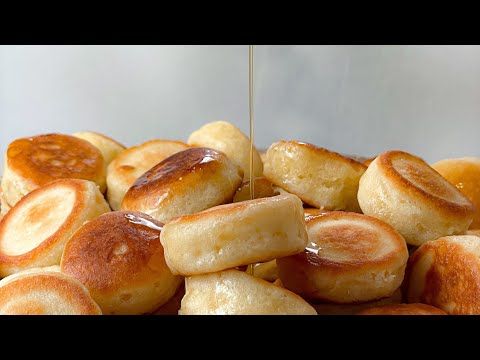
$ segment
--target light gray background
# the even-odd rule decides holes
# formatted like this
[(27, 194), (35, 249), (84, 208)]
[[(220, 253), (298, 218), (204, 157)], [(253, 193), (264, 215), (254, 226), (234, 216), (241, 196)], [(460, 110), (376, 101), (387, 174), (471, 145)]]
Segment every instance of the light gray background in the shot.
[[(480, 46), (256, 46), (256, 71), (256, 144), (263, 148), (280, 139), (299, 139), (345, 153), (372, 155), (387, 149), (405, 149), (432, 161), (443, 158), (470, 155), (480, 156)], [(105, 133), (129, 146), (154, 138), (186, 139), (191, 132), (206, 122), (223, 119), (233, 122), (243, 130), (248, 132), (248, 46), (0, 46), (0, 151), (4, 151), (8, 143), (17, 137), (50, 132), (70, 133), (81, 130), (93, 130)]]

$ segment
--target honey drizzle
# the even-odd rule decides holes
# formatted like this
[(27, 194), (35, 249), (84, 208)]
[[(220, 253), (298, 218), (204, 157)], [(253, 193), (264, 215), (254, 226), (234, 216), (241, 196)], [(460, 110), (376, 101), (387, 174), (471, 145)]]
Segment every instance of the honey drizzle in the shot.
[[(248, 82), (249, 94), (248, 98), (249, 106), (249, 110), (250, 150), (250, 160), (249, 165), (250, 172), (249, 177), (249, 181), (250, 199), (253, 200), (254, 198), (254, 176), (253, 172), (254, 166), (253, 160), (254, 161), (253, 153), (254, 147), (254, 118), (253, 114), (254, 110), (253, 98), (254, 94), (254, 83), (253, 79), (254, 61), (254, 46), (249, 44), (248, 59), (249, 78)], [(247, 268), (247, 273), (254, 276), (254, 264), (249, 264)]]

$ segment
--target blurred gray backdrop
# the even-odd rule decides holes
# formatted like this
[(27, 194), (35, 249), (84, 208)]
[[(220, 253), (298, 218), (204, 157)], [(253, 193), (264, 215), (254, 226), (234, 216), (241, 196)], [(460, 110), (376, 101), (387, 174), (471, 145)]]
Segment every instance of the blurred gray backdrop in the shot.
[[(432, 161), (443, 158), (470, 155), (480, 156), (480, 46), (257, 46), (255, 52), (255, 92), (256, 145), (263, 148), (280, 139), (299, 139), (341, 152), (371, 156), (386, 149), (405, 149)], [(81, 130), (93, 130), (102, 132), (129, 146), (154, 138), (186, 139), (190, 133), (206, 122), (223, 119), (232, 122), (248, 133), (248, 46), (0, 46), (0, 151), (4, 151), (8, 143), (18, 137), (51, 132), (69, 133)]]

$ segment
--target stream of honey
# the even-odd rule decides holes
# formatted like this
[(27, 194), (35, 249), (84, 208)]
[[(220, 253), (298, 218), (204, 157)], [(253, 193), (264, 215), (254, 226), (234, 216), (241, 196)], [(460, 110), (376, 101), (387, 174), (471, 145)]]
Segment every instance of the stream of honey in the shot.
[[(249, 177), (249, 183), (250, 199), (253, 200), (254, 198), (254, 158), (253, 154), (254, 146), (254, 84), (254, 45), (249, 45), (248, 52), (248, 73), (249, 77), (248, 82), (249, 93), (248, 97), (249, 109), (249, 126), (250, 148), (250, 157), (249, 168), (250, 172)], [(250, 264), (247, 268), (247, 273), (253, 276), (254, 274), (254, 264)]]

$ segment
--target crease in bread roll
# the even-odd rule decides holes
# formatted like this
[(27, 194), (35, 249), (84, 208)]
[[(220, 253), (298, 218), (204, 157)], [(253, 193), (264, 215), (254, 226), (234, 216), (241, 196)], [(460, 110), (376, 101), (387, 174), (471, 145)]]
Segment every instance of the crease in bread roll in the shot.
[(137, 212), (129, 212), (119, 211), (105, 214), (83, 225), (71, 238), (65, 247), (61, 262), (61, 271), (75, 278), (85, 285), (93, 298), (100, 306), (104, 314), (139, 314), (150, 313), (164, 304), (174, 295), (182, 281), (180, 277), (173, 275), (165, 263), (163, 248), (159, 240), (162, 224), (145, 214)]
[(463, 194), (420, 158), (402, 151), (388, 151), (378, 156), (370, 165), (360, 180), (358, 195), (358, 200), (363, 213), (377, 218), (389, 224), (402, 234), (408, 243), (412, 245), (420, 245), (427, 241), (434, 240), (442, 236), (461, 234), (465, 233), (472, 221), (475, 208), (471, 202)]
[(465, 158), (448, 159), (442, 160), (432, 165), (433, 168), (448, 181), (452, 184), (470, 200), (476, 208), (470, 229), (480, 229), (480, 157), (463, 157)]
[(41, 267), (59, 264), (65, 244), (73, 233), (86, 222), (104, 213), (109, 211), (109, 207), (95, 183), (86, 180), (72, 179), (59, 179), (31, 192), (20, 200), (5, 216), (0, 223), (0, 276), (6, 276), (25, 269), (35, 267)]
[(125, 195), (121, 206), (121, 210), (130, 210), (143, 212), (162, 222), (166, 222), (173, 218), (201, 211), (217, 205), (231, 202), (235, 192), (241, 183), (243, 174), (241, 169), (237, 166), (222, 153), (213, 149), (203, 148), (190, 148), (170, 156), (139, 177)]
[(306, 143), (295, 141), (280, 141), (271, 145), (266, 154), (264, 167), (264, 176), (276, 185), (298, 196), (308, 205), (327, 210), (341, 210), (356, 211), (360, 210), (357, 199), (357, 195), (359, 180), (365, 170), (366, 166), (352, 159), (331, 151)]
[(414, 303), (412, 304), (402, 304), (384, 305), (376, 307), (369, 308), (361, 311), (356, 314), (358, 315), (447, 315), (447, 313), (442, 310), (432, 306), (420, 303)]
[[(250, 139), (231, 123), (223, 121), (217, 121), (206, 124), (191, 134), (188, 140), (188, 144), (194, 146), (211, 148), (216, 150), (222, 152), (242, 169), (246, 180), (250, 178)], [(263, 173), (263, 163), (257, 150), (253, 148), (253, 177), (261, 177)]]
[(402, 236), (390, 226), (376, 219), (362, 214), (335, 211), (306, 219), (309, 244), (303, 252), (295, 255), (277, 259), (279, 277), (286, 288), (307, 299), (312, 300), (337, 303), (354, 303), (371, 301), (389, 296), (399, 288), (404, 277), (405, 268), (408, 258), (407, 246)]
[(106, 168), (114, 158), (121, 152), (125, 150), (125, 146), (124, 146), (113, 139), (105, 135), (96, 132), (86, 131), (81, 132), (77, 132), (71, 135), (76, 137), (87, 141), (97, 148), (102, 154), (104, 162)]
[(420, 302), (440, 308), (450, 314), (460, 315), (471, 314), (480, 314), (480, 237), (469, 235), (449, 236), (425, 243), (416, 250), (409, 260), (406, 277), (406, 295), (408, 303), (416, 303)]
[(4, 170), (1, 185), (6, 202), (13, 207), (21, 198), (30, 192), (52, 181), (59, 179), (80, 179), (94, 181), (103, 193), (106, 187), (104, 159), (100, 151), (88, 142), (73, 136), (58, 134), (48, 134), (18, 139), (9, 144), (5, 157)]
[(303, 251), (308, 242), (302, 205), (299, 198), (294, 195), (278, 195), (278, 196), (218, 206), (199, 213), (176, 218), (165, 225), (160, 238), (165, 250), (166, 262), (174, 274), (190, 275), (214, 272), (259, 262), (266, 262), (279, 257), (291, 255)]
[(102, 313), (99, 307), (94, 301), (85, 287), (78, 281), (62, 273), (54, 268), (47, 268), (43, 269), (32, 269), (6, 277), (0, 281), (0, 314), (5, 315), (101, 315)]
[(156, 165), (168, 157), (178, 152), (188, 149), (188, 145), (180, 141), (160, 140), (150, 140), (140, 145), (131, 147), (124, 150), (117, 155), (107, 167), (107, 198), (113, 210), (119, 210), (124, 196), (128, 190), (139, 177)]
[(244, 201), (261, 198), (271, 197), (279, 194), (279, 192), (275, 190), (273, 184), (269, 180), (264, 177), (254, 178), (254, 197), (251, 196), (250, 184), (249, 180), (243, 182), (234, 195), (233, 202), (239, 202)]
[(182, 300), (179, 315), (317, 315), (316, 311), (304, 300), (299, 296), (281, 287), (251, 276), (243, 272), (235, 270), (228, 270), (216, 273), (193, 276), (186, 278), (186, 293)]

